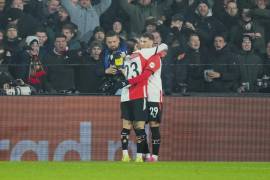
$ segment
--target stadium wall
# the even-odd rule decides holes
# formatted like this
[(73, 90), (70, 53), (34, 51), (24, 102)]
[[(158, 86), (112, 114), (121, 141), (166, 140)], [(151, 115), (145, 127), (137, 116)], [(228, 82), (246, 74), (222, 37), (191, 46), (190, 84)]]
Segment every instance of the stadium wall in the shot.
[[(43, 96), (20, 97), (2, 96), (0, 100), (0, 161), (19, 161), (24, 160), (55, 161), (73, 161), (80, 160), (84, 161), (97, 160), (119, 160), (121, 153), (119, 140), (121, 127), (119, 103), (119, 97), (85, 96)], [(165, 97), (164, 110), (162, 122), (162, 142), (160, 159), (166, 161), (270, 161), (270, 99), (255, 97)], [(136, 149), (134, 134), (132, 132), (130, 151), (134, 157)]]

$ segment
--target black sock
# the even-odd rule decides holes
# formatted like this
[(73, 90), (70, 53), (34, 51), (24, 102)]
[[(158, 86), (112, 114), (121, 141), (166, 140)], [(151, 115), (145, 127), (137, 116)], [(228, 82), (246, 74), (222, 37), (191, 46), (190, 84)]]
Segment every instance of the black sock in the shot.
[(153, 155), (157, 155), (158, 157), (160, 146), (160, 132), (159, 127), (151, 127), (152, 139), (152, 153)]
[(147, 135), (146, 134), (145, 139), (144, 143), (145, 141), (144, 147), (143, 154), (149, 154), (150, 153), (149, 146), (147, 140)]
[(146, 134), (144, 129), (135, 129), (135, 131), (137, 139), (137, 153), (143, 153), (145, 144), (145, 138)]
[(128, 150), (129, 137), (130, 131), (131, 130), (127, 129), (123, 128), (121, 132), (121, 136), (122, 150)]

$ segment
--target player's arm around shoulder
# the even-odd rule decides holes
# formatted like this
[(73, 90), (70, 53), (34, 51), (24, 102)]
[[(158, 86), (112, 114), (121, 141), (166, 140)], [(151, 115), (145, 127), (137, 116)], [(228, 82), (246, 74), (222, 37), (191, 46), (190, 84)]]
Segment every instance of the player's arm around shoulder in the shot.
[(151, 56), (148, 61), (146, 68), (146, 70), (148, 70), (152, 72), (153, 73), (154, 73), (161, 68), (161, 56), (160, 54), (156, 54), (152, 56)]

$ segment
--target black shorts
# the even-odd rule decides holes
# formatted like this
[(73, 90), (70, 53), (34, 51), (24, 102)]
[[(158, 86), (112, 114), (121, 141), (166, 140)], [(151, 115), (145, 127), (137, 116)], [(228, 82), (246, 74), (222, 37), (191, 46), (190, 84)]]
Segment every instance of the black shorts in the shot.
[(148, 121), (156, 121), (160, 123), (161, 122), (162, 112), (162, 103), (156, 102), (148, 102), (147, 107), (148, 105)]
[(138, 99), (129, 101), (123, 102), (121, 102), (121, 118), (124, 119), (132, 121), (147, 121), (148, 117), (148, 111), (146, 101), (145, 99)]

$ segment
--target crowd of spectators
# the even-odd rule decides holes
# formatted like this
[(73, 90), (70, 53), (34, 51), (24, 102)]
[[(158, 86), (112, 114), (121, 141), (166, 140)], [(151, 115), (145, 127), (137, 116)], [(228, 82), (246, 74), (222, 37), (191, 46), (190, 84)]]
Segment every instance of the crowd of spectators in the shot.
[(130, 44), (138, 43), (138, 37), (145, 32), (152, 33), (155, 38), (155, 45), (166, 43), (169, 47), (167, 55), (163, 60), (162, 78), (165, 94), (193, 92), (212, 92), (217, 93), (270, 92), (270, 8), (268, 0), (0, 0), (0, 86), (13, 79), (21, 79), (35, 88), (39, 93), (98, 93), (105, 77), (118, 74), (111, 60), (115, 54), (131, 54)]

